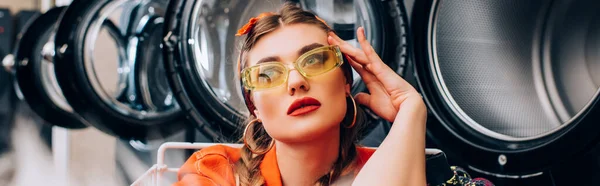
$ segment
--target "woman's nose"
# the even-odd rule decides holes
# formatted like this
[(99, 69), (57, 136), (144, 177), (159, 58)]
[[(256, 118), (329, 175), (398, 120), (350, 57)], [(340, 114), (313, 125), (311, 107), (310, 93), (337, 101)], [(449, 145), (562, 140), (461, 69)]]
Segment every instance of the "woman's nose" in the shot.
[(297, 91), (307, 91), (311, 88), (310, 87), (305, 77), (297, 70), (291, 70), (289, 73), (288, 81), (288, 85), (287, 87), (289, 95), (293, 95), (296, 94)]

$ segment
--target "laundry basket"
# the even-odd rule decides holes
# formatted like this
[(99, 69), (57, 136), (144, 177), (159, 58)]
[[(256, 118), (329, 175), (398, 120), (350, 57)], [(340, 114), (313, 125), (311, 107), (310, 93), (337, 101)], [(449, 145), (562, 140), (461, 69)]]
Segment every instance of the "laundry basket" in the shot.
[(164, 163), (166, 149), (200, 149), (211, 146), (219, 144), (233, 147), (237, 148), (241, 148), (242, 144), (211, 143), (196, 143), (174, 142), (166, 142), (161, 145), (158, 150), (157, 157), (157, 163), (150, 168), (141, 176), (135, 181), (130, 186), (157, 186), (170, 185), (174, 183), (169, 183), (162, 178), (167, 174), (171, 174), (176, 175), (181, 165), (176, 166), (176, 168), (170, 167)]

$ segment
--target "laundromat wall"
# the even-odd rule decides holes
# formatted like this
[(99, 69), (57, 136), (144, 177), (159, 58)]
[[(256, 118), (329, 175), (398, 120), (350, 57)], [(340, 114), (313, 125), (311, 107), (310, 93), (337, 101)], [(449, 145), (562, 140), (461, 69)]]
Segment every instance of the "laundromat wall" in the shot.
[[(167, 142), (238, 143), (249, 112), (244, 104), (239, 82), (234, 80), (238, 38), (234, 33), (251, 18), (262, 12), (274, 11), (283, 0), (0, 0), (0, 57), (3, 67), (0, 71), (0, 185), (128, 185), (139, 179), (150, 179), (143, 174), (159, 161), (159, 146)], [(460, 166), (472, 176), (489, 179), (496, 185), (598, 185), (600, 181), (600, 48), (600, 1), (592, 0), (287, 0), (316, 13), (343, 39), (357, 47), (355, 28), (364, 27), (369, 41), (384, 63), (414, 86), (423, 97), (428, 109), (427, 130), (427, 147), (444, 151), (450, 165)], [(363, 106), (366, 125), (359, 145), (378, 147), (392, 126)], [(195, 150), (172, 149), (165, 152), (164, 163), (171, 168), (179, 167)], [(358, 75), (354, 72), (353, 94), (368, 91)], [(161, 179), (167, 185), (177, 180), (174, 173), (165, 173)]]

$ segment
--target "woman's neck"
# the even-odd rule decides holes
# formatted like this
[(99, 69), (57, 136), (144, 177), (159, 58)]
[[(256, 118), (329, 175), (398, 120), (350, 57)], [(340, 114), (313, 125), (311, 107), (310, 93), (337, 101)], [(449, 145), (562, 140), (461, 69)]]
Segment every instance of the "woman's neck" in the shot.
[(276, 147), (277, 161), (283, 184), (288, 186), (303, 185), (313, 185), (321, 177), (326, 174), (328, 174), (332, 166), (338, 157), (338, 151), (340, 143), (339, 137), (340, 133), (338, 128), (322, 135), (323, 137), (300, 143), (287, 143), (276, 141)]

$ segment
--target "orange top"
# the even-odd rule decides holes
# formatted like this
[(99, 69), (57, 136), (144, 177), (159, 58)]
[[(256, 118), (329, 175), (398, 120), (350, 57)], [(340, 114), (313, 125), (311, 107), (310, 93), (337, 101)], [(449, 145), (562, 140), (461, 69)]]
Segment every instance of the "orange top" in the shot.
[[(178, 173), (178, 181), (172, 186), (229, 185), (236, 185), (236, 179), (234, 171), (234, 165), (240, 158), (241, 149), (222, 145), (215, 145), (195, 152), (185, 163), (180, 169)], [(275, 147), (274, 147), (266, 153), (263, 160), (260, 165), (260, 171), (265, 180), (266, 185), (271, 186), (275, 186), (282, 185), (282, 182), (276, 158)], [(358, 167), (362, 167), (376, 150), (362, 147), (357, 147), (357, 162)]]

